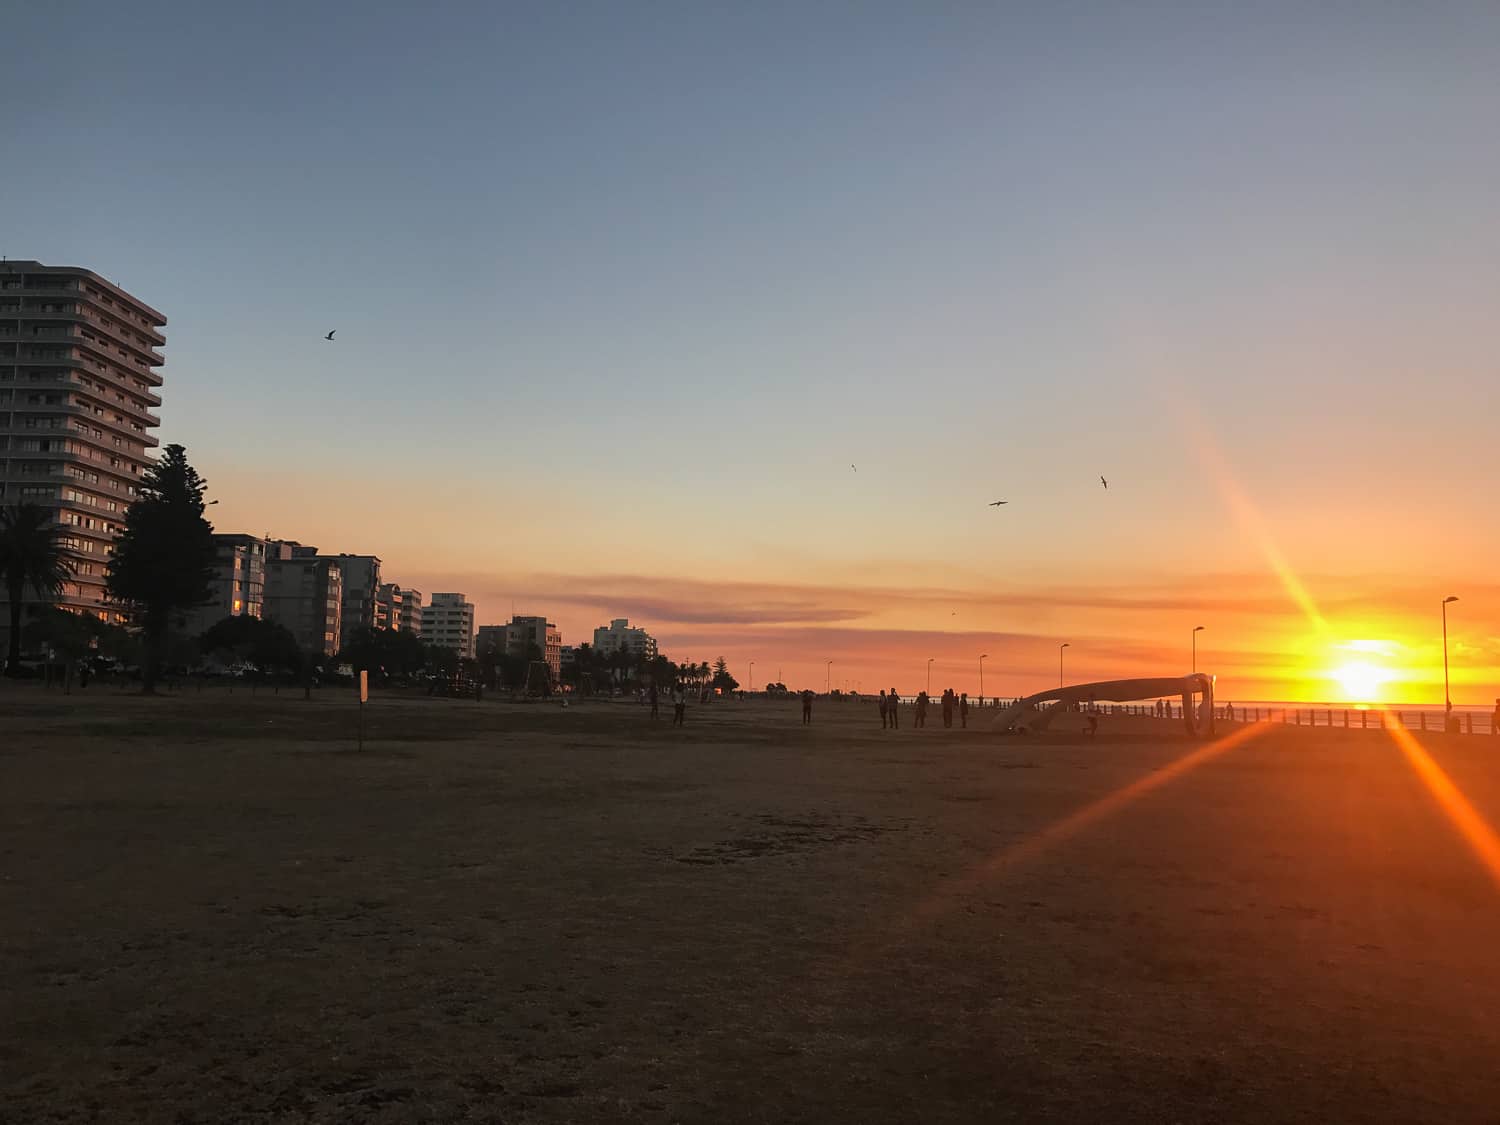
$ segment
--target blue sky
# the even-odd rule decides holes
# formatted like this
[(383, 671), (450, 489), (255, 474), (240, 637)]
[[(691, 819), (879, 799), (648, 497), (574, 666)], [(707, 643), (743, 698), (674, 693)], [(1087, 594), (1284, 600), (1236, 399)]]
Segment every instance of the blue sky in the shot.
[[(1263, 558), (1195, 449), (1209, 444), (1296, 564), (1322, 572), (1424, 574), (1443, 564), (1477, 580), (1496, 547), (1493, 307), (1500, 280), (1499, 9), (1492, 5), (430, 5), (26, 4), (7, 16), (9, 84), (26, 112), (6, 114), (0, 144), (27, 157), (7, 168), (0, 253), (96, 268), (169, 314), (163, 440), (181, 440), (222, 495), (222, 521), (382, 556), (416, 579), (486, 575), (494, 603), (526, 573), (712, 575), (734, 580), (944, 573), (952, 584), (1056, 577), (1092, 583), (1259, 568)], [(1410, 534), (1369, 547), (1393, 510)], [(981, 504), (1002, 494), (1013, 501), (998, 525)]]

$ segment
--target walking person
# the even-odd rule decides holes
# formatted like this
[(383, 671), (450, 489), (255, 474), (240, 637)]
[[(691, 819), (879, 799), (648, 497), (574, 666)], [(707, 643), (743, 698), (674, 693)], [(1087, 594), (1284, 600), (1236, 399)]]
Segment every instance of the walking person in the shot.
[[(899, 729), (899, 708), (901, 700), (895, 689), (891, 688), (887, 697), (887, 708), (889, 716), (891, 729)], [(1500, 700), (1497, 700), (1497, 705), (1500, 705)]]
[(674, 685), (671, 697), (674, 709), (673, 725), (685, 725), (686, 691), (680, 682)]
[(966, 729), (970, 706), (967, 695), (967, 693), (962, 693), (959, 702), (959, 714), (962, 729)]
[(1500, 735), (1500, 698), (1496, 698), (1496, 705), (1491, 717), (1491, 736)]
[(814, 696), (812, 690), (804, 690), (802, 694), (802, 721), (804, 725), (810, 725), (812, 721), (812, 712)]
[(929, 700), (927, 693), (924, 689), (916, 695), (914, 727), (924, 729)]
[(888, 702), (885, 690), (881, 688), (879, 695), (878, 706), (882, 729), (886, 729), (888, 725)]
[(648, 698), (650, 706), (650, 718), (656, 721), (659, 717), (659, 690), (654, 680), (650, 685), (648, 691)]

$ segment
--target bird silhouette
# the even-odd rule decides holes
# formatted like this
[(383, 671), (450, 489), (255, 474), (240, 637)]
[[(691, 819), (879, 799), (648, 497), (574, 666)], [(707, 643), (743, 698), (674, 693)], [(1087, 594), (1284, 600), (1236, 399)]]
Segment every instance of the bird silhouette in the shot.
[(329, 341), (333, 341), (334, 337), (335, 330), (330, 330), (324, 338)]
[(1102, 484), (1105, 490), (1109, 488), (1107, 479), (1101, 474), (1100, 479)]
[(851, 462), (851, 470), (855, 471), (857, 474), (857, 467), (853, 464)]
[(1009, 502), (1005, 500), (998, 500), (990, 503), (988, 506), (999, 506), (1004, 505)]

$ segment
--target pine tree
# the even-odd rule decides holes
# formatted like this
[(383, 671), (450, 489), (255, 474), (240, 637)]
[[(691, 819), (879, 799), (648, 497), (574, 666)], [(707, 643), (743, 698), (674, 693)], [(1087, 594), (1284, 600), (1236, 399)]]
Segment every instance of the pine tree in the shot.
[(215, 557), (212, 526), (204, 516), (206, 484), (189, 463), (182, 445), (167, 445), (161, 458), (147, 470), (137, 491), (137, 498), (125, 512), (125, 525), (109, 563), (107, 586), (111, 598), (130, 607), (144, 632), (143, 692), (153, 694), (159, 673), (167, 631), (175, 615), (210, 600)]

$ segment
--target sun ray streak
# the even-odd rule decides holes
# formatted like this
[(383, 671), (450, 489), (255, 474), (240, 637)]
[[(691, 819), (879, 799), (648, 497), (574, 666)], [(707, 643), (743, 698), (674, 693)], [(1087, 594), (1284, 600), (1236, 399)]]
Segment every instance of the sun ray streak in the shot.
[(1148, 794), (1234, 748), (1245, 745), (1270, 729), (1270, 724), (1250, 724), (1177, 758), (1167, 766), (1093, 801), (1043, 829), (1029, 838), (990, 857), (946, 885), (918, 906), (913, 913), (912, 922), (924, 921), (941, 912), (952, 900), (967, 895), (1002, 872), (1068, 840), (1092, 825), (1117, 812)]
[(1387, 731), (1436, 803), (1471, 849), (1496, 886), (1500, 890), (1500, 837), (1415, 736), (1387, 709), (1383, 709)]

